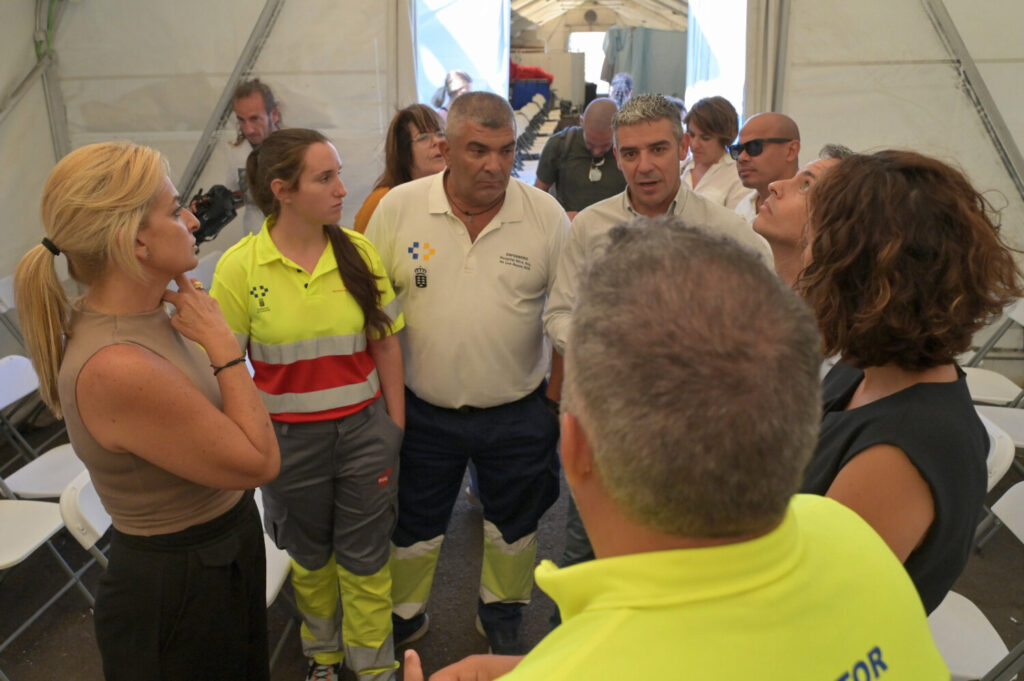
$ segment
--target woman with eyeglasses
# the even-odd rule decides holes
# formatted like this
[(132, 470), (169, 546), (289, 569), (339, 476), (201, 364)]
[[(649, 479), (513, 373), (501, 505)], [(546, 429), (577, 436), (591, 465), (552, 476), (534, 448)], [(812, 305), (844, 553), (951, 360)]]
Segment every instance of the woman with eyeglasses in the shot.
[(434, 110), (422, 104), (414, 104), (399, 111), (393, 118), (388, 129), (385, 146), (385, 170), (377, 180), (373, 190), (361, 206), (354, 219), (354, 229), (360, 233), (365, 233), (369, 221), (377, 205), (390, 189), (406, 182), (443, 171), (446, 165), (439, 147), (439, 140), (444, 139), (443, 122)]
[(735, 162), (726, 152), (729, 144), (735, 139), (738, 129), (738, 115), (731, 103), (723, 97), (716, 96), (702, 99), (695, 103), (682, 119), (690, 144), (690, 154), (683, 164), (681, 174), (683, 183), (697, 193), (718, 204), (733, 210), (750, 191), (742, 183), (737, 174)]
[(967, 562), (986, 492), (988, 437), (972, 403), (963, 372), (955, 359), (970, 346), (973, 334), (1021, 294), (1021, 279), (989, 205), (960, 171), (918, 153), (892, 150), (841, 159), (810, 187), (804, 270), (796, 285), (817, 316), (825, 355), (841, 355), (823, 382), (823, 421), (815, 454), (806, 469), (802, 492), (826, 495), (846, 504), (872, 525), (906, 567), (929, 613), (939, 605)]

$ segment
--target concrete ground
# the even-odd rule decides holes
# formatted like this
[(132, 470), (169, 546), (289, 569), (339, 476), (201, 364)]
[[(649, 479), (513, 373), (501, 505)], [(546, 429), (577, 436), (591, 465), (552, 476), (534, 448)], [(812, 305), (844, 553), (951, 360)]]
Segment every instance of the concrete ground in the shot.
[[(432, 626), (426, 637), (415, 643), (428, 674), (467, 655), (486, 652), (486, 641), (473, 629), (482, 540), (481, 513), (463, 497), (457, 502), (441, 557), (429, 610)], [(0, 656), (0, 670), (14, 681), (41, 681), (54, 678), (71, 678), (81, 681), (100, 681), (102, 674), (93, 631), (91, 609), (78, 591), (68, 591)], [(973, 600), (987, 615), (1009, 648), (1024, 638), (1024, 545), (1004, 528), (971, 561), (954, 589)], [(65, 582), (51, 555), (41, 549), (24, 563), (0, 574), (0, 640), (5, 639), (26, 617)], [(539, 551), (541, 558), (556, 558), (561, 555), (566, 493), (563, 483), (563, 495), (543, 519), (539, 535)], [(273, 681), (295, 681), (303, 679), (306, 665), (294, 627), (272, 672)], [(537, 590), (532, 604), (526, 610), (524, 632), (526, 641), (532, 646), (546, 634), (553, 603)], [(268, 612), (271, 642), (276, 642), (291, 613), (288, 585)], [(54, 539), (55, 546), (74, 568), (85, 563), (86, 554), (64, 530)], [(1017, 470), (1012, 470), (990, 496), (991, 503), (1010, 485), (1024, 479)], [(94, 565), (84, 575), (85, 584), (94, 592), (101, 570)], [(10, 458), (10, 449), (0, 447), (0, 466)], [(45, 431), (32, 433), (37, 440)]]

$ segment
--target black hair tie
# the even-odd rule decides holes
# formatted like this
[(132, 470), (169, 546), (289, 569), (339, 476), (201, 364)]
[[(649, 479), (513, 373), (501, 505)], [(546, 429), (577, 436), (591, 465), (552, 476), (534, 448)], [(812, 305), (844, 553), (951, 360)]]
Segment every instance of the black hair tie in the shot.
[(48, 238), (44, 237), (41, 242), (43, 246), (47, 248), (54, 256), (59, 256), (61, 253), (60, 249), (51, 241)]

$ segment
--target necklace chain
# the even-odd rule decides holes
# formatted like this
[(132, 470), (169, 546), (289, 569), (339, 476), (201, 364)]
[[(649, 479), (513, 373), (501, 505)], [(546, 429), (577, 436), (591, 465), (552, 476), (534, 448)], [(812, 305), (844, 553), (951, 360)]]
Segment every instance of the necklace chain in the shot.
[(503, 201), (505, 197), (505, 192), (502, 193), (494, 202), (484, 209), (480, 211), (472, 213), (458, 206), (451, 194), (447, 190), (446, 182), (444, 186), (445, 193), (451, 204), (456, 210), (468, 218), (470, 223), (473, 223), (473, 218), (491, 211)]

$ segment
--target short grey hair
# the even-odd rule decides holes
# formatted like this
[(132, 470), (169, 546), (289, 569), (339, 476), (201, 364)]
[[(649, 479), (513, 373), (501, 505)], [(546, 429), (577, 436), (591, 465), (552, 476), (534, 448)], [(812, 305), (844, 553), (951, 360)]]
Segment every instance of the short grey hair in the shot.
[(672, 124), (673, 135), (678, 143), (683, 137), (683, 131), (679, 109), (661, 94), (643, 94), (630, 98), (612, 118), (612, 128), (617, 141), (617, 132), (618, 128), (647, 122), (652, 123), (662, 119), (668, 119)]
[(463, 128), (466, 121), (471, 121), (488, 129), (499, 129), (510, 125), (515, 133), (515, 115), (508, 101), (493, 93), (482, 91), (475, 91), (462, 94), (451, 102), (446, 121), (446, 137), (457, 137)]
[(829, 143), (822, 146), (819, 152), (818, 158), (824, 160), (842, 160), (857, 154), (843, 144)]
[(636, 521), (662, 532), (689, 537), (729, 537), (767, 530), (782, 518), (817, 442), (820, 419), (820, 341), (815, 320), (804, 302), (763, 265), (757, 254), (728, 239), (685, 226), (678, 217), (642, 218), (612, 230), (607, 250), (592, 263), (583, 276), (567, 344), (563, 408), (577, 417), (593, 449), (595, 471), (617, 506)]

